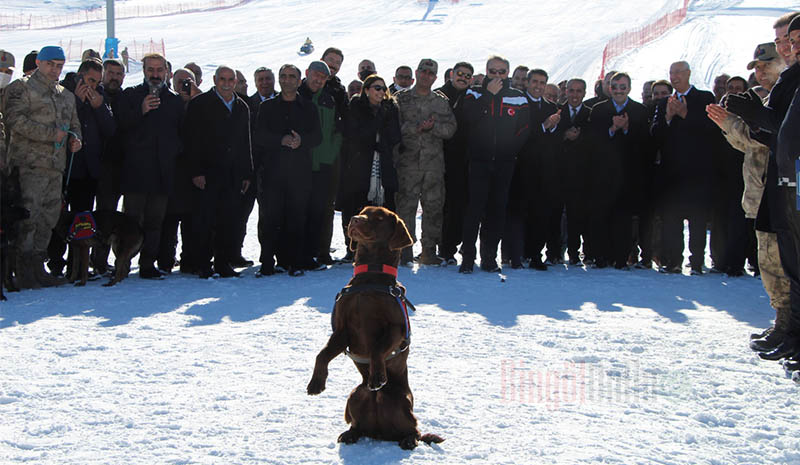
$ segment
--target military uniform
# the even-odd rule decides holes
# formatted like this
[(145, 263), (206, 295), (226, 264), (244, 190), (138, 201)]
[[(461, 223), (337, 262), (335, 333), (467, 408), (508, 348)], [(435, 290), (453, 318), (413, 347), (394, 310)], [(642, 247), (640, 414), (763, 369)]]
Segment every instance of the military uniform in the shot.
[(57, 222), (61, 205), (61, 186), (66, 163), (67, 137), (59, 143), (53, 142), (58, 129), (68, 130), (80, 136), (81, 127), (76, 111), (74, 94), (49, 79), (37, 70), (32, 75), (13, 82), (6, 89), (6, 123), (10, 138), (8, 150), (9, 167), (19, 167), (23, 206), (30, 210), (30, 219), (21, 222), (17, 247), (19, 252), (43, 256), (50, 238), (51, 231)]
[[(443, 216), (443, 209), (445, 197), (443, 140), (451, 138), (456, 130), (456, 120), (445, 95), (435, 90), (427, 95), (417, 95), (416, 86), (407, 91), (400, 92), (395, 96), (399, 109), (402, 141), (394, 158), (398, 177), (399, 188), (395, 198), (396, 202), (397, 212), (406, 224), (412, 237), (416, 241), (415, 229), (417, 205), (421, 200), (423, 210), (422, 227), (422, 242), (423, 250), (432, 248), (441, 243)], [(433, 116), (434, 124), (430, 130), (421, 132), (418, 130), (419, 124)]]

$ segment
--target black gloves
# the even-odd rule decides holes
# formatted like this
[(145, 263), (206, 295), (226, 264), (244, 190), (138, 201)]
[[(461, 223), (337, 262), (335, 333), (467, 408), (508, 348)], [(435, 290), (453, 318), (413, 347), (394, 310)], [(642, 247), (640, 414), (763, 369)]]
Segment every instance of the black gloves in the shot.
[(751, 89), (745, 93), (728, 95), (726, 103), (726, 110), (739, 116), (753, 129), (758, 129), (767, 125), (768, 117), (768, 110), (764, 107), (760, 97)]

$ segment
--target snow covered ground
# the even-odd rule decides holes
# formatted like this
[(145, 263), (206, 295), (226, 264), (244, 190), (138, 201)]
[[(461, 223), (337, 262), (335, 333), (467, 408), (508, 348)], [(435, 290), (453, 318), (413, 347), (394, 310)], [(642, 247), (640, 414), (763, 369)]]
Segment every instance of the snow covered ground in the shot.
[[(596, 270), (562, 266), (543, 272), (509, 269), (505, 283), (494, 274), (459, 275), (454, 267), (401, 269), (400, 276), (418, 310), (411, 318), (413, 333), (408, 369), (421, 431), (444, 435), (445, 443), (408, 452), (390, 443), (365, 440), (348, 447), (334, 442), (345, 427), (343, 411), (347, 395), (360, 379), (351, 362), (342, 356), (331, 362), (327, 391), (314, 398), (304, 394), (316, 354), (328, 339), (333, 296), (348, 281), (352, 268), (342, 265), (301, 277), (254, 278), (255, 267), (245, 270), (242, 278), (207, 280), (173, 274), (160, 283), (131, 278), (110, 289), (92, 281), (86, 288), (65, 287), (11, 294), (0, 306), (0, 463), (52, 464), (385, 464), (394, 463), (499, 464), (800, 464), (800, 431), (796, 388), (776, 363), (761, 362), (746, 346), (748, 333), (768, 325), (773, 315), (759, 280), (752, 277), (661, 275), (653, 271)], [(220, 12), (120, 21), (117, 34), (122, 40), (164, 37), (172, 62), (198, 61), (208, 73), (225, 61), (251, 74), (256, 65), (307, 64), (295, 51), (309, 34), (319, 50), (333, 44), (345, 50), (344, 80), (353, 77), (359, 58), (370, 57), (387, 77), (398, 63), (415, 64), (423, 54), (440, 60), (440, 66), (466, 58), (479, 65), (490, 52), (506, 53), (512, 61), (551, 69), (556, 78), (597, 75), (603, 43), (621, 30), (647, 21), (659, 6), (646, 1), (582, 3), (578, 10), (562, 0), (545, 3), (483, 1), (439, 2), (422, 23), (427, 6), (412, 0), (353, 5), (327, 0), (311, 2), (264, 0)], [(797, 2), (709, 1), (693, 2), (689, 20), (659, 41), (619, 58), (616, 67), (654, 78), (676, 59), (687, 58), (694, 64), (696, 83), (705, 88), (717, 72), (741, 73), (756, 43), (771, 39), (771, 22), (785, 10), (800, 7)], [(59, 30), (2, 32), (0, 46), (14, 52), (20, 61), (27, 51), (65, 38), (102, 40), (105, 26), (97, 22)], [(254, 260), (258, 255), (253, 215), (244, 254)], [(340, 228), (334, 238), (335, 256), (344, 254)], [(0, 10), (32, 1), (6, 0)], [(131, 75), (127, 84), (137, 83), (142, 75)]]

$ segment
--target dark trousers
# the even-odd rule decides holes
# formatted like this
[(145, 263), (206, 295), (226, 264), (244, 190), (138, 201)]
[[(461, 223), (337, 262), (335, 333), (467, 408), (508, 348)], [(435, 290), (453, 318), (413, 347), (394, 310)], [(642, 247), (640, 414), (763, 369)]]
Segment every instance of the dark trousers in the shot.
[(175, 266), (178, 238), (178, 232), (180, 227), (180, 235), (182, 244), (180, 258), (181, 268), (188, 270), (198, 268), (198, 260), (192, 256), (192, 252), (196, 249), (192, 246), (192, 240), (196, 237), (192, 232), (192, 228), (191, 213), (186, 213), (169, 213), (165, 215), (162, 225), (157, 261), (159, 269), (166, 271), (170, 270)]
[(265, 181), (259, 190), (259, 206), (260, 210), (259, 225), (259, 241), (261, 246), (260, 261), (267, 269), (274, 266), (274, 257), (280, 246), (284, 251), (285, 257), (281, 260), (290, 268), (299, 268), (301, 260), (307, 216), (308, 205), (311, 193), (309, 182), (294, 183), (289, 179), (278, 179), (274, 176), (270, 179)]
[(439, 248), (439, 255), (445, 258), (453, 258), (462, 240), (465, 211), (468, 203), (467, 170), (466, 164), (462, 162), (450, 162), (446, 161), (445, 172), (445, 200), (443, 211), (442, 243)]
[(237, 250), (233, 251), (234, 255), (232, 258), (237, 258), (242, 255), (241, 252), (247, 231), (247, 224), (254, 207), (256, 200), (256, 194), (257, 188), (254, 181), (245, 193), (237, 195), (236, 200), (232, 208), (234, 232), (234, 239), (238, 248)]
[[(800, 253), (800, 212), (797, 207), (796, 187), (778, 187), (775, 197), (777, 197), (776, 202), (770, 205), (772, 222), (777, 234), (780, 259), (783, 269), (790, 281), (790, 299), (792, 324), (796, 328), (800, 328)], [(782, 218), (775, 222), (776, 209), (778, 209)], [(779, 208), (773, 208), (773, 205)]]
[(632, 242), (632, 214), (630, 206), (620, 199), (601, 198), (593, 202), (589, 226), (593, 242), (592, 249), (594, 256), (598, 263), (605, 263), (611, 265), (626, 266)]
[(168, 199), (167, 194), (151, 193), (124, 193), (123, 205), (124, 212), (138, 221), (144, 232), (144, 242), (140, 253), (139, 264), (140, 268), (152, 268), (158, 254), (161, 235), (161, 230), (167, 207)]
[(325, 222), (330, 205), (329, 201), (330, 197), (330, 187), (332, 180), (332, 169), (331, 165), (320, 165), (320, 170), (312, 172), (312, 184), (308, 208), (308, 217), (305, 232), (305, 241), (303, 245), (303, 261), (310, 261), (321, 254), (321, 238), (325, 235), (324, 230), (327, 226)]
[(707, 208), (702, 205), (682, 204), (670, 204), (668, 199), (663, 208), (662, 239), (662, 263), (669, 268), (682, 266), (684, 245), (683, 232), (683, 220), (687, 219), (689, 223), (689, 239), (690, 263), (692, 267), (699, 268), (703, 266), (706, 243), (708, 215)]
[(515, 162), (498, 162), (470, 161), (468, 174), (469, 184), (469, 201), (464, 217), (462, 248), (462, 256), (465, 261), (474, 261), (476, 256), (476, 243), (480, 229), (481, 245), (481, 260), (490, 261), (496, 259), (498, 244), (504, 227), (509, 188), (514, 171)]
[(579, 253), (582, 237), (584, 244), (584, 254), (587, 254), (586, 245), (589, 228), (589, 209), (587, 203), (586, 194), (581, 191), (569, 191), (566, 196), (567, 234), (567, 247), (569, 258), (575, 260), (579, 260)]
[(212, 255), (216, 266), (226, 266), (234, 258), (234, 254), (238, 255), (238, 244), (236, 216), (236, 208), (242, 200), (242, 194), (231, 186), (229, 182), (208, 176), (205, 189), (194, 188), (192, 192), (192, 232), (194, 236), (193, 247), (196, 247), (193, 256), (201, 268), (209, 267)]
[(561, 223), (563, 208), (563, 201), (557, 192), (542, 192), (542, 195), (531, 200), (530, 214), (527, 218), (525, 226), (524, 255), (535, 261), (540, 261), (542, 249), (547, 246), (546, 257), (552, 261), (559, 258), (564, 259), (561, 255)]
[(340, 161), (338, 157), (332, 166), (329, 186), (328, 197), (326, 201), (326, 205), (322, 223), (322, 230), (320, 234), (319, 248), (317, 256), (324, 257), (329, 257), (333, 235), (335, 211), (335, 205), (339, 184), (341, 165)]

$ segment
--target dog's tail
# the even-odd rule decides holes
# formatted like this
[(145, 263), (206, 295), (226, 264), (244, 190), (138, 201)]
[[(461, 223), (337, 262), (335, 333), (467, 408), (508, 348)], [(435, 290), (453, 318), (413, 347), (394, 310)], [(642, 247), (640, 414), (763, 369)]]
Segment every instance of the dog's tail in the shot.
[(430, 433), (426, 434), (423, 434), (419, 439), (424, 442), (430, 445), (432, 443), (442, 443), (445, 439), (438, 435)]

